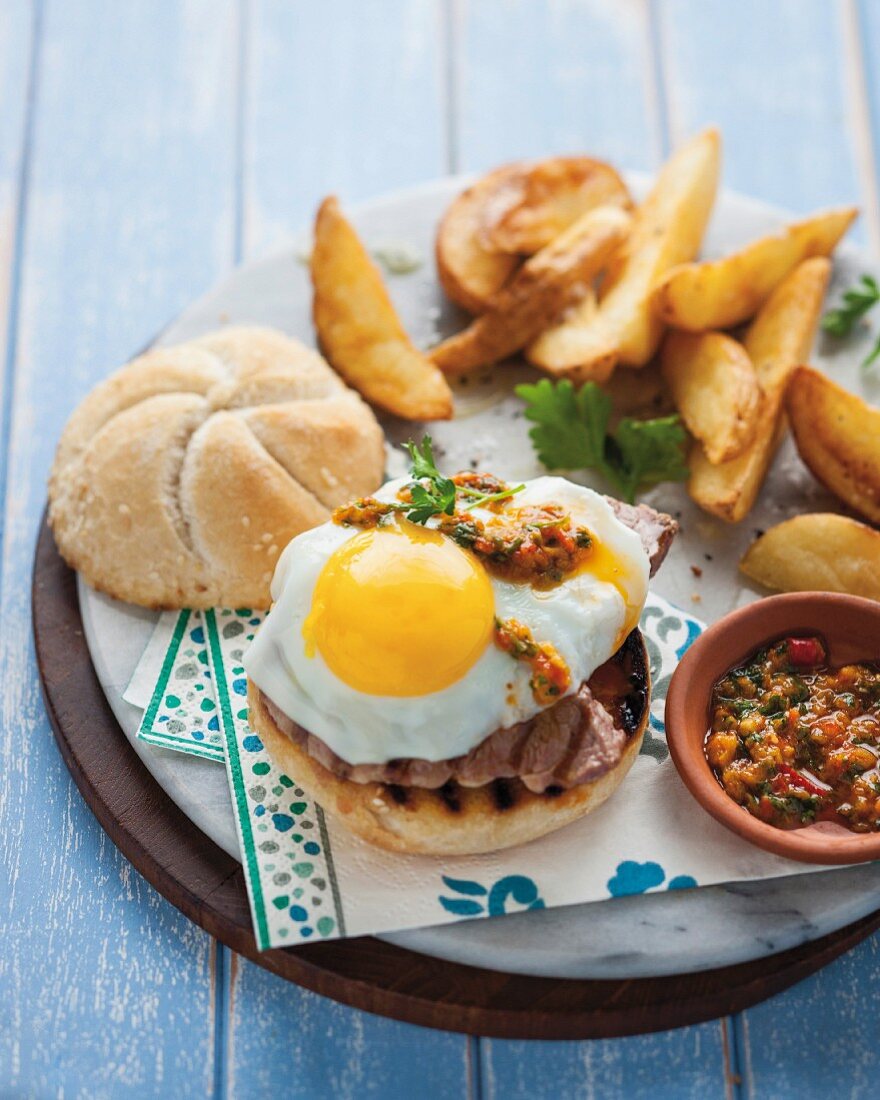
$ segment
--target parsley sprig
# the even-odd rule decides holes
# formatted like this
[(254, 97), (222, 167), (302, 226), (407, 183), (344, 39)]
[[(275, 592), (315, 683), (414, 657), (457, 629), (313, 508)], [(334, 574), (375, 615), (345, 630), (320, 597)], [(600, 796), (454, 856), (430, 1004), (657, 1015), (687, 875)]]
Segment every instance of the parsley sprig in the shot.
[(457, 492), (471, 499), (466, 506), (467, 510), (515, 495), (526, 487), (522, 484), (488, 495), (468, 486), (458, 486), (450, 479), (441, 474), (436, 465), (431, 437), (425, 434), (420, 445), (410, 440), (405, 446), (411, 457), (411, 474), (414, 479), (409, 486), (411, 502), (397, 507), (412, 522), (424, 525), (433, 516), (439, 514), (453, 515), (455, 511)]
[[(852, 333), (858, 321), (880, 301), (880, 286), (875, 278), (864, 273), (858, 283), (844, 292), (840, 306), (827, 312), (822, 319), (822, 328), (833, 336), (840, 338), (848, 336)], [(871, 351), (862, 364), (863, 369), (869, 367), (880, 355), (880, 337), (878, 337)]]
[(622, 418), (612, 433), (608, 428), (612, 407), (611, 399), (595, 382), (588, 382), (576, 391), (570, 380), (552, 381), (543, 378), (535, 384), (518, 384), (516, 392), (526, 403), (525, 416), (535, 423), (529, 434), (540, 460), (549, 469), (597, 469), (609, 480), (624, 499), (632, 504), (638, 489), (669, 480), (683, 480), (688, 474), (683, 451), (686, 435), (677, 415), (645, 420)]
[(456, 486), (452, 480), (443, 476), (437, 469), (433, 453), (431, 436), (425, 435), (420, 446), (411, 440), (405, 445), (411, 457), (411, 473), (414, 480), (410, 486), (412, 502), (406, 511), (406, 516), (412, 523), (424, 524), (435, 514), (453, 514), (455, 510), (456, 496)]

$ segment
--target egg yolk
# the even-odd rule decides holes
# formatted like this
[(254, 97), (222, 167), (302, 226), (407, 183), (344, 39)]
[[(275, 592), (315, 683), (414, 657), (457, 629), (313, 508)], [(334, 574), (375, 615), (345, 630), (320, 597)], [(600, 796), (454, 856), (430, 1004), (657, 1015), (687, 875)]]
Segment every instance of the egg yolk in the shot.
[(606, 544), (594, 539), (588, 556), (578, 572), (587, 572), (598, 581), (608, 583), (615, 587), (623, 600), (626, 608), (626, 617), (615, 641), (615, 653), (631, 632), (638, 625), (645, 593), (638, 594), (636, 598), (630, 595), (627, 571), (622, 560), (610, 551)]
[(490, 579), (475, 557), (440, 533), (405, 522), (395, 526), (365, 530), (342, 545), (329, 559), (317, 580), (310, 612), (302, 626), (308, 657), (318, 652), (338, 679), (364, 694), (409, 697), (437, 692), (456, 682), (473, 666), (491, 640), (494, 622), (494, 599)]

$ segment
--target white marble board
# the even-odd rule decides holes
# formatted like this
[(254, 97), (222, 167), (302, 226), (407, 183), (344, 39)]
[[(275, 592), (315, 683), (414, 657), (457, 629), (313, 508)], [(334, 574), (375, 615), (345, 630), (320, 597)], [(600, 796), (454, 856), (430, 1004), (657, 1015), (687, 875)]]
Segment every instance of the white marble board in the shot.
[[(445, 959), (519, 973), (575, 978), (628, 978), (696, 971), (755, 959), (827, 934), (880, 907), (880, 863), (767, 881), (640, 896), (388, 935), (392, 942)], [(802, 466), (790, 441), (782, 448), (758, 504), (744, 522), (732, 528), (698, 511), (679, 485), (660, 486), (642, 499), (681, 518), (682, 533), (654, 584), (662, 595), (709, 622), (761, 594), (735, 568), (741, 554), (756, 532), (797, 512), (834, 509), (834, 503)], [(225, 774), (215, 763), (146, 746), (135, 738), (140, 712), (122, 700), (122, 693), (149, 636), (153, 614), (103, 597), (80, 584), (80, 598), (87, 639), (100, 680), (124, 732), (153, 776), (199, 828), (237, 859), (238, 852)], [(437, 217), (465, 181), (447, 178), (355, 207), (350, 213), (371, 248), (403, 243), (415, 248), (426, 262), (412, 274), (388, 277), (391, 293), (412, 336), (423, 347), (456, 328), (464, 318), (444, 300), (433, 273), (432, 240)], [(241, 268), (187, 310), (161, 334), (159, 344), (175, 343), (228, 323), (266, 323), (314, 344), (308, 271), (302, 260), (310, 242), (304, 236), (262, 260)], [(514, 480), (540, 474), (511, 383), (532, 374), (526, 367), (498, 368), (489, 380), (458, 391), (456, 420), (430, 426), (448, 468), (466, 467), (473, 460)], [(719, 198), (703, 253), (711, 257), (783, 224), (786, 214), (764, 204), (725, 191)], [(860, 371), (866, 335), (837, 347), (820, 338), (812, 360), (843, 384), (875, 402), (880, 401), (880, 381)], [(842, 248), (836, 262), (831, 298), (865, 270), (880, 276), (878, 265), (853, 249)], [(419, 430), (389, 417), (384, 423), (390, 441), (399, 443)], [(636, 196), (645, 193), (646, 177), (628, 176)], [(583, 482), (601, 487), (600, 481), (585, 476)], [(694, 803), (695, 820), (704, 812)]]

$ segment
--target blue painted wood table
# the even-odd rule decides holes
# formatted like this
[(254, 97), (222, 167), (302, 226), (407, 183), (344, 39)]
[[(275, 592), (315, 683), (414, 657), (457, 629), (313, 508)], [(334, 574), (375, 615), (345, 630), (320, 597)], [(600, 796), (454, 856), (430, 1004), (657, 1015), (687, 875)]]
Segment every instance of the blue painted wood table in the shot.
[(880, 937), (876, 936), (813, 978), (738, 1017), (641, 1039), (532, 1044), (462, 1038), (378, 1019), (309, 995), (219, 948), (141, 881), (106, 838), (75, 790), (52, 740), (41, 703), (29, 631), (29, 572), (50, 458), (63, 421), (90, 385), (144, 344), (175, 312), (241, 260), (256, 255), (306, 223), (319, 197), (331, 188), (350, 201), (455, 170), (480, 169), (514, 156), (587, 149), (628, 167), (653, 169), (673, 143), (710, 120), (725, 132), (725, 184), (798, 210), (855, 200), (863, 207), (860, 240), (880, 252), (880, 4), (866, 0), (322, 0), (0, 0), (0, 344), (3, 348), (0, 478), (3, 520), (0, 745), (0, 1094), (14, 1096), (256, 1096), (277, 1092), (294, 1097), (746, 1096), (764, 1098), (876, 1095), (880, 1063)]

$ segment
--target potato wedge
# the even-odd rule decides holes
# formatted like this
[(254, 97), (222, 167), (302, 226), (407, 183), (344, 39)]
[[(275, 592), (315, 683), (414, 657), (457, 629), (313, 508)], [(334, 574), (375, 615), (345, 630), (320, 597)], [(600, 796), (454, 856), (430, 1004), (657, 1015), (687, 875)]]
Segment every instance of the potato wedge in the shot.
[(444, 372), (460, 374), (490, 365), (518, 351), (564, 311), (606, 265), (626, 238), (632, 218), (619, 207), (606, 206), (589, 211), (540, 251), (526, 261), (507, 286), (498, 292), (488, 310), (461, 332), (441, 343), (430, 352), (431, 361)]
[(314, 290), (313, 314), (320, 345), (334, 369), (369, 401), (401, 417), (418, 420), (449, 419), (452, 415), (452, 395), (444, 376), (412, 344), (402, 326), (378, 270), (348, 220), (344, 217), (335, 198), (329, 197), (321, 204), (316, 218), (314, 246), (311, 259), (311, 273)]
[[(572, 338), (571, 329), (587, 326), (599, 328), (600, 335), (585, 339), (586, 348), (616, 346), (620, 364), (637, 367), (645, 365), (656, 351), (664, 326), (650, 304), (654, 284), (672, 266), (693, 259), (699, 248), (716, 195), (720, 158), (720, 137), (716, 129), (708, 129), (679, 149), (663, 167), (646, 201), (636, 210), (632, 232), (601, 288), (598, 313), (588, 319), (575, 315), (564, 320), (546, 334), (541, 349), (529, 349), (529, 358), (541, 366), (540, 360), (562, 363), (561, 348), (577, 349), (580, 341)], [(589, 375), (593, 365), (589, 360), (567, 362), (567, 366)]]
[(713, 466), (699, 442), (692, 447), (689, 459), (691, 473), (687, 485), (690, 496), (703, 509), (729, 522), (737, 522), (746, 515), (754, 503), (776, 450), (787, 429), (782, 414), (785, 387), (796, 366), (808, 355), (815, 333), (830, 273), (830, 261), (820, 256), (803, 262), (782, 281), (756, 316), (743, 339), (744, 346), (754, 366), (762, 392), (753, 439), (739, 456)]
[(819, 372), (809, 367), (799, 367), (790, 378), (786, 393), (786, 408), (797, 448), (804, 462), (818, 480), (850, 507), (871, 522), (880, 524), (880, 408), (870, 406), (858, 396), (850, 393)]
[(602, 389), (612, 398), (612, 410), (611, 427), (619, 418), (628, 417), (647, 419), (671, 415), (677, 412), (670, 391), (661, 373), (659, 360), (655, 357), (651, 364), (638, 370), (624, 368), (613, 372), (607, 380), (600, 382)]
[(774, 526), (754, 542), (741, 560), (740, 569), (751, 579), (771, 589), (782, 591), (818, 591), (841, 592), (880, 601), (880, 532), (849, 517), (827, 513), (800, 515)]
[(694, 437), (702, 443), (708, 461), (714, 465), (736, 457), (744, 450), (754, 436), (758, 415), (760, 389), (754, 367), (744, 347), (731, 337), (718, 332), (692, 333), (671, 331), (665, 338), (661, 356), (662, 372), (684, 423)]
[(693, 332), (727, 328), (740, 324), (753, 316), (779, 283), (805, 258), (830, 255), (858, 213), (856, 207), (845, 207), (819, 213), (790, 225), (779, 233), (758, 239), (734, 253), (714, 261), (678, 265), (663, 276), (653, 291), (652, 302), (655, 312), (668, 325)]
[(487, 222), (482, 231), (484, 243), (491, 249), (507, 253), (531, 255), (548, 245), (551, 241), (591, 209), (606, 205), (615, 205), (627, 210), (633, 207), (628, 189), (619, 174), (607, 163), (582, 156), (548, 158), (538, 162), (503, 189), (503, 193), (490, 203), (487, 212)]
[(439, 281), (450, 299), (471, 313), (478, 314), (485, 310), (494, 296), (508, 280), (521, 262), (521, 258), (486, 247), (481, 231), (488, 220), (487, 208), (490, 203), (501, 201), (500, 197), (507, 188), (516, 188), (529, 166), (523, 162), (503, 166), (482, 177), (458, 196), (449, 206), (439, 224), (435, 245), (435, 255)]
[(574, 382), (596, 381), (603, 382), (611, 377), (618, 360), (617, 346), (612, 334), (604, 327), (598, 315), (599, 310), (597, 296), (591, 289), (581, 300), (567, 311), (562, 322), (547, 329), (526, 347), (525, 354), (528, 361), (551, 375), (570, 378)]

